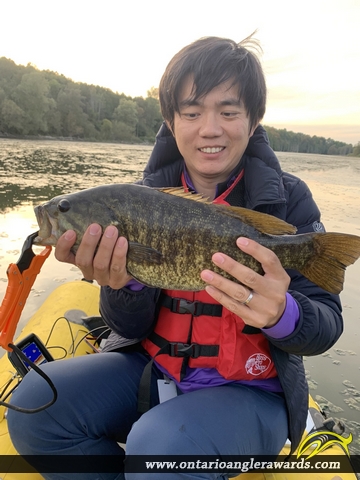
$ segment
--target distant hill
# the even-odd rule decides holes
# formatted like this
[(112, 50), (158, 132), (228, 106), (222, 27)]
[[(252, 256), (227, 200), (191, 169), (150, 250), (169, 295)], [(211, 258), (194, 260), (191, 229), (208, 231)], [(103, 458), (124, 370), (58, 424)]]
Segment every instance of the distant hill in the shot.
[[(132, 97), (117, 93), (106, 88), (73, 81), (58, 73), (46, 70), (39, 70), (31, 64), (24, 66), (15, 64), (12, 60), (2, 57), (0, 61), (0, 136), (44, 136), (97, 141), (108, 141), (138, 143), (153, 143), (157, 132), (163, 120), (160, 110), (157, 88), (151, 87), (146, 97)], [(266, 128), (272, 148), (277, 151), (284, 151), (338, 155), (358, 154), (355, 146), (330, 139), (302, 134), (267, 126)]]

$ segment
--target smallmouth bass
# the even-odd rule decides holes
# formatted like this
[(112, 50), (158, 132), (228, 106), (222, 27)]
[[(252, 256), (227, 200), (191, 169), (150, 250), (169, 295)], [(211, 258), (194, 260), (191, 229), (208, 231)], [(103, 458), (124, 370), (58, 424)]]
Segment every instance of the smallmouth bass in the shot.
[(214, 252), (222, 252), (259, 273), (263, 273), (261, 264), (235, 246), (238, 236), (248, 237), (275, 252), (285, 269), (296, 269), (311, 281), (327, 291), (337, 294), (343, 289), (345, 269), (360, 257), (360, 237), (341, 233), (310, 233), (295, 235), (296, 228), (275, 217), (244, 208), (213, 204), (197, 194), (185, 193), (182, 188), (171, 188), (157, 189), (134, 184), (114, 184), (92, 188), (69, 194), (60, 195), (34, 209), (40, 229), (34, 243), (38, 245), (55, 245), (59, 237), (67, 230), (72, 229), (77, 233), (77, 241), (72, 250), (76, 252), (86, 228), (92, 223), (99, 223), (103, 229), (110, 225), (116, 226), (120, 235), (128, 239), (127, 271), (142, 284), (154, 287), (179, 290), (202, 290), (206, 285), (200, 277), (200, 271), (210, 269), (234, 281), (233, 277), (214, 265), (211, 259)]

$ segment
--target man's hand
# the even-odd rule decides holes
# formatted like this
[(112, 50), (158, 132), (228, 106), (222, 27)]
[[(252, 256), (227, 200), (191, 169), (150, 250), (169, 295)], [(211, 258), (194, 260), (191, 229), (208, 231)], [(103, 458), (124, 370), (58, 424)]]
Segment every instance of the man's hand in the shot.
[(58, 240), (55, 251), (55, 256), (59, 261), (74, 264), (81, 270), (85, 279), (90, 280), (96, 280), (99, 285), (103, 286), (107, 285), (114, 289), (119, 289), (126, 285), (132, 278), (127, 272), (126, 267), (126, 258), (128, 247), (128, 243), (125, 237), (118, 237), (118, 232), (115, 226), (108, 226), (105, 230), (103, 236), (101, 226), (97, 224), (92, 224), (87, 229), (85, 233), (75, 256), (71, 251), (71, 248), (74, 244), (76, 240), (76, 233), (71, 230), (64, 233)]
[(286, 305), (286, 295), (290, 282), (290, 277), (283, 268), (278, 258), (274, 252), (247, 238), (241, 237), (237, 240), (237, 246), (244, 252), (250, 255), (260, 262), (264, 271), (264, 275), (260, 275), (226, 255), (222, 253), (215, 253), (212, 258), (214, 264), (236, 278), (241, 284), (229, 280), (209, 270), (205, 270), (201, 273), (201, 277), (208, 285), (205, 289), (211, 296), (225, 307), (243, 319), (245, 323), (258, 328), (270, 327), (276, 324), (284, 312)]

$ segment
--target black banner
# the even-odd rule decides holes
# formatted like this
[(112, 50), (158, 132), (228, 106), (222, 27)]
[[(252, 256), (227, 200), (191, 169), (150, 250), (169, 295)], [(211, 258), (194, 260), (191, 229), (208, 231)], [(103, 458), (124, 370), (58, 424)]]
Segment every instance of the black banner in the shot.
[(54, 455), (34, 456), (0, 455), (0, 472), (5, 473), (104, 473), (119, 473), (123, 472), (136, 473), (172, 473), (187, 472), (200, 473), (209, 472), (238, 474), (247, 472), (288, 473), (348, 473), (355, 472), (360, 473), (360, 456), (332, 455), (321, 454), (309, 458), (305, 456), (297, 458), (281, 456), (277, 457), (255, 456), (137, 456), (94, 456)]

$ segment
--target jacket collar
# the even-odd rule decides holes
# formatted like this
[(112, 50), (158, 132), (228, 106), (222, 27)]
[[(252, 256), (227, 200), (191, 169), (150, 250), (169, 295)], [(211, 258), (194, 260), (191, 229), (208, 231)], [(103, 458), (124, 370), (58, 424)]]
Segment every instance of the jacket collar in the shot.
[[(285, 204), (286, 200), (282, 178), (282, 171), (278, 160), (270, 145), (265, 129), (259, 124), (250, 140), (248, 146), (239, 165), (245, 169), (244, 179), (245, 183), (245, 208), (265, 210), (260, 206), (269, 206), (275, 204)], [(164, 123), (158, 132), (155, 145), (147, 165), (144, 170), (142, 183), (152, 187), (177, 186), (181, 185), (181, 178), (184, 162), (177, 148), (175, 139)]]

